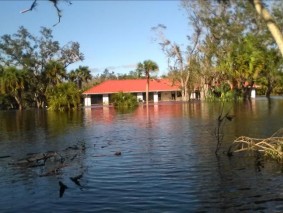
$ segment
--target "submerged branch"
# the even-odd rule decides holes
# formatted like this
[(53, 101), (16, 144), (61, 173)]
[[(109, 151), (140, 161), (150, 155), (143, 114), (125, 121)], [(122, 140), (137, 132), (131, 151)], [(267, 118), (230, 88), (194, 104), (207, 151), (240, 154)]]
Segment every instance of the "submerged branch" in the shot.
[(282, 128), (272, 135), (271, 137), (263, 139), (246, 137), (247, 136), (241, 136), (237, 138), (229, 148), (228, 153), (229, 154), (240, 152), (254, 152), (254, 151), (263, 153), (264, 156), (273, 160), (275, 160), (278, 162), (283, 163), (283, 128)]

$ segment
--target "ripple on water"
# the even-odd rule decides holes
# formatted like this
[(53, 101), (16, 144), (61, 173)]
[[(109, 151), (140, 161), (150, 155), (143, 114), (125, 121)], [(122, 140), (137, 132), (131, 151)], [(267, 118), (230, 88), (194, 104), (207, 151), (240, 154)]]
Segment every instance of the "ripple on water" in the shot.
[[(0, 142), (0, 156), (14, 154), (24, 155), (29, 152), (55, 150), (61, 150), (80, 139), (85, 139), (87, 149), (83, 155), (76, 164), (63, 169), (59, 176), (38, 177), (40, 170), (18, 168), (7, 166), (7, 160), (0, 159), (0, 188), (0, 212), (21, 212), (23, 209), (28, 212), (184, 212), (247, 212), (254, 211), (271, 212), (283, 210), (281, 186), (282, 182), (281, 168), (267, 163), (262, 171), (256, 171), (252, 158), (244, 156), (228, 158), (224, 155), (214, 156), (215, 144), (213, 133), (219, 107), (208, 103), (191, 104), (163, 105), (158, 108), (150, 108), (148, 118), (143, 110), (139, 109), (131, 114), (118, 115), (112, 108), (104, 112), (102, 108), (93, 109), (74, 117), (69, 114), (44, 115), (41, 122), (22, 120), (19, 125), (27, 122), (36, 125), (25, 130), (24, 126), (18, 129), (13, 123), (10, 128), (15, 128), (11, 134), (11, 129), (2, 131), (0, 136), (6, 140)], [(243, 104), (232, 110), (236, 116), (235, 120), (227, 125), (227, 147), (238, 134), (261, 134), (260, 129), (265, 129), (265, 133), (272, 128), (276, 129), (281, 125), (282, 121), (278, 115), (283, 113), (283, 100), (270, 108), (267, 115), (264, 101), (261, 101), (248, 108)], [(68, 186), (63, 197), (59, 199), (59, 180)], [(80, 180), (81, 188), (73, 183), (69, 177), (84, 173)], [(121, 156), (114, 156), (117, 151), (121, 152)], [(272, 127), (267, 121), (272, 119)], [(25, 116), (30, 118), (34, 119), (34, 116)], [(36, 129), (31, 134), (30, 129)]]

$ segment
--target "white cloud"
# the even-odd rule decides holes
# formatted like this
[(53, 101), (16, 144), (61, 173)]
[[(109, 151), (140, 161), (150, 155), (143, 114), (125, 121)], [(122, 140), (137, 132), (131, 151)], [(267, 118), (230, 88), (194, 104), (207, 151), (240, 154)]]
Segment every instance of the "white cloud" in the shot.
[(113, 66), (105, 67), (110, 70), (125, 69), (131, 69), (136, 68), (137, 64), (129, 64), (125, 65)]

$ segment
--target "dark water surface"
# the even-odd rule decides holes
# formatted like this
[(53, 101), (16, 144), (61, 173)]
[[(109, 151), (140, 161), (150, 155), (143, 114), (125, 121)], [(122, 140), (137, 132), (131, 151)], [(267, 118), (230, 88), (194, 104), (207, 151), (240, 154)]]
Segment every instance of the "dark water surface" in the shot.
[[(216, 103), (198, 103), (185, 104), (179, 103), (161, 103), (157, 105), (150, 105), (148, 113), (145, 107), (141, 106), (134, 112), (122, 114), (109, 107), (87, 108), (80, 112), (62, 113), (32, 110), (23, 112), (15, 111), (0, 111), (0, 156), (12, 156), (5, 158), (0, 158), (0, 212), (283, 212), (283, 175), (280, 166), (267, 161), (264, 168), (260, 171), (256, 171), (254, 158), (246, 156), (234, 156), (230, 159), (223, 154), (216, 158), (215, 153), (216, 141), (213, 135), (217, 117), (221, 107)], [(274, 98), (270, 101), (259, 98), (250, 103), (226, 104), (224, 112), (228, 111), (236, 116), (234, 120), (226, 125), (224, 143), (221, 152), (225, 150), (236, 137), (243, 135), (260, 138), (270, 136), (277, 130), (283, 127), (283, 99)], [(39, 167), (31, 168), (13, 165), (18, 159), (23, 158), (29, 153), (53, 151), (59, 152), (79, 142), (84, 142), (86, 148), (55, 175), (41, 177), (44, 169)], [(68, 186), (63, 196), (59, 199), (59, 180)], [(80, 174), (84, 174), (80, 180), (81, 187), (75, 184), (69, 178)], [(121, 151), (121, 155), (114, 154)]]

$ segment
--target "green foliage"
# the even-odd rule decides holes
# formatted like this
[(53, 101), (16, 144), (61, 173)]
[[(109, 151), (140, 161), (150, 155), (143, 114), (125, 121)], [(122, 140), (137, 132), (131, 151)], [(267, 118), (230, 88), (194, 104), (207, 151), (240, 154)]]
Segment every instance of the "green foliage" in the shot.
[(137, 98), (133, 95), (129, 93), (126, 93), (121, 92), (114, 94), (111, 98), (111, 102), (112, 102), (115, 108), (120, 109), (128, 109), (135, 108), (138, 104), (137, 102)]
[(207, 95), (206, 100), (212, 102), (218, 101), (223, 102), (229, 102), (242, 100), (241, 91), (240, 93), (238, 89), (231, 90), (229, 85), (224, 83), (219, 86), (209, 90)]
[(82, 88), (82, 83), (86, 83), (90, 80), (92, 79), (89, 68), (86, 66), (79, 66), (79, 68), (70, 72), (68, 76), (70, 80), (71, 81), (76, 83), (78, 88), (81, 90)]
[(0, 107), (1, 111), (3, 109), (11, 109), (16, 108), (17, 104), (15, 100), (12, 96), (8, 95), (6, 95), (0, 94)]
[[(224, 1), (210, 1), (196, 0), (198, 1), (183, 0), (182, 5), (189, 14), (195, 14), (196, 19), (202, 27), (202, 31), (201, 40), (198, 46), (198, 54), (200, 69), (199, 75), (203, 78), (201, 83), (203, 88), (216, 87), (221, 83), (228, 83), (231, 90), (241, 91), (245, 97), (249, 97), (247, 93), (250, 93), (246, 85), (253, 86), (256, 81), (256, 85), (266, 87), (266, 93), (276, 92), (279, 87), (280, 77), (280, 70), (282, 70), (282, 57), (279, 52), (277, 46), (264, 21), (260, 19), (253, 5), (244, 0), (233, 1), (229, 1), (229, 4), (225, 4)], [(269, 2), (270, 9), (276, 23), (282, 23), (283, 13), (283, 9), (282, 5), (274, 7), (277, 3)], [(231, 94), (226, 94), (225, 91), (219, 91), (224, 99), (230, 99)], [(212, 94), (210, 97), (215, 98)], [(205, 91), (206, 95), (209, 92)]]
[[(13, 97), (21, 110), (23, 107), (23, 100), (25, 89), (27, 89), (27, 87), (28, 73), (24, 70), (20, 70), (14, 67), (4, 67), (0, 73), (0, 94), (7, 96)], [(6, 101), (9, 99), (5, 99)]]
[(151, 60), (146, 60), (142, 63), (138, 63), (136, 71), (137, 71), (137, 73), (143, 74), (148, 78), (150, 77), (150, 73), (152, 73), (156, 71), (158, 71), (159, 67), (158, 67), (157, 63)]
[[(22, 77), (14, 71), (10, 70), (8, 75), (2, 71), (2, 80), (5, 84), (2, 82), (1, 86), (2, 93), (5, 89), (7, 93), (7, 86), (12, 88), (8, 92), (17, 100), (19, 107), (23, 104), (30, 106), (44, 107), (46, 104), (46, 93), (47, 87), (51, 87), (63, 82), (66, 78), (66, 68), (73, 63), (84, 59), (83, 55), (80, 51), (80, 45), (76, 42), (70, 42), (63, 46), (60, 46), (59, 42), (53, 40), (52, 30), (47, 28), (42, 28), (40, 31), (40, 36), (37, 37), (30, 34), (26, 28), (20, 27), (17, 32), (11, 35), (7, 34), (1, 36), (0, 41), (0, 64), (7, 69), (13, 69), (9, 67), (15, 67), (20, 70), (23, 70), (19, 73), (25, 73)], [(10, 82), (11, 78), (16, 78), (19, 80), (17, 84)], [(19, 82), (21, 77), (24, 81)], [(12, 87), (7, 84), (14, 85)], [(25, 104), (21, 102), (25, 100)]]
[(55, 61), (51, 60), (45, 65), (43, 73), (42, 73), (45, 80), (48, 85), (52, 85), (55, 86), (58, 84), (62, 83), (65, 78), (66, 78), (67, 74), (66, 75), (66, 70), (63, 65), (63, 64), (57, 61)]
[(237, 94), (236, 91), (230, 91), (232, 90), (225, 92), (221, 94), (220, 101), (223, 102), (229, 102), (237, 100), (241, 99), (240, 98)]
[(57, 85), (54, 87), (48, 89), (47, 91), (48, 109), (53, 110), (57, 110), (61, 111), (73, 109), (77, 109), (80, 105), (80, 93), (75, 84), (70, 82), (66, 83), (61, 83)]

